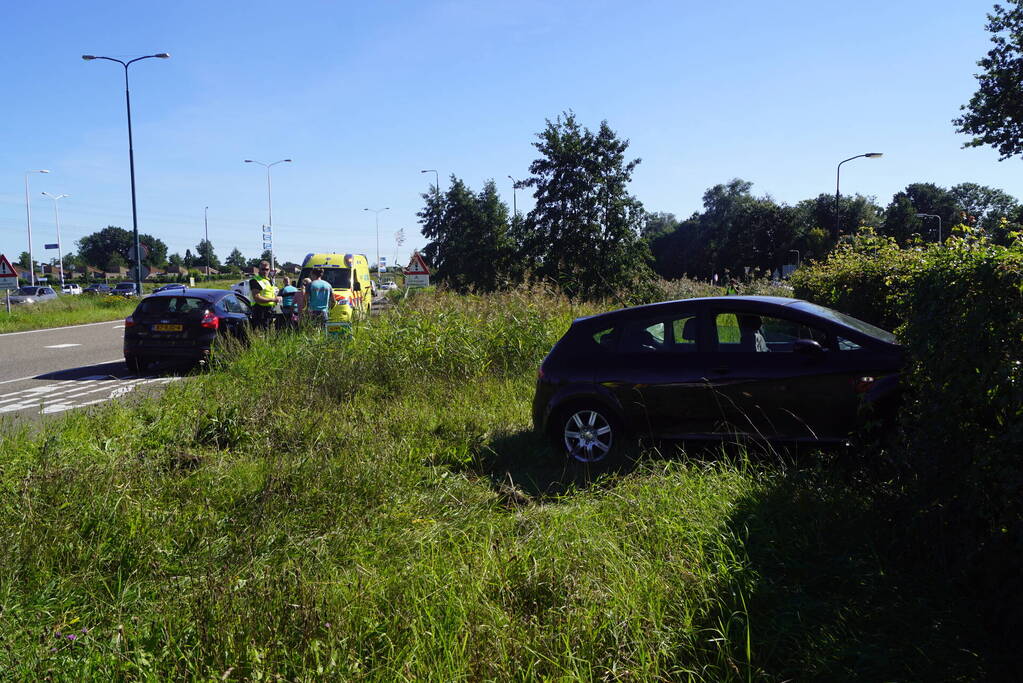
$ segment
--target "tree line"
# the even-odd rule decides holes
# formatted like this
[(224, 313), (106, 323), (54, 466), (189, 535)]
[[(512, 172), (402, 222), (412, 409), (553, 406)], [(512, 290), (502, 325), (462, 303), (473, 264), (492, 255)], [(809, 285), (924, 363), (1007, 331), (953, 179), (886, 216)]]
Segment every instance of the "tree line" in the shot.
[(832, 230), (837, 220), (843, 231), (838, 241), (867, 227), (904, 245), (947, 238), (953, 225), (966, 224), (1004, 244), (1023, 224), (1023, 206), (1006, 191), (966, 182), (947, 189), (928, 182), (911, 183), (883, 206), (865, 195), (840, 196), (836, 210), (835, 196), (827, 193), (789, 205), (753, 193), (751, 182), (737, 178), (710, 188), (703, 194), (703, 209), (682, 220), (667, 212), (649, 211), (628, 191), (634, 169), (642, 160), (628, 158), (628, 140), (620, 138), (604, 120), (595, 132), (587, 128), (569, 111), (547, 123), (533, 144), (540, 156), (530, 164), (530, 177), (515, 184), (517, 189), (531, 188), (536, 206), (525, 215), (512, 215), (490, 179), (478, 193), (453, 174), (447, 191), (431, 186), (418, 217), (428, 243), (423, 252), (438, 281), (458, 291), (494, 291), (531, 279), (545, 281), (577, 297), (602, 297), (640, 284), (654, 275), (669, 279), (686, 276), (704, 279), (775, 273), (785, 265), (826, 256), (837, 245)]

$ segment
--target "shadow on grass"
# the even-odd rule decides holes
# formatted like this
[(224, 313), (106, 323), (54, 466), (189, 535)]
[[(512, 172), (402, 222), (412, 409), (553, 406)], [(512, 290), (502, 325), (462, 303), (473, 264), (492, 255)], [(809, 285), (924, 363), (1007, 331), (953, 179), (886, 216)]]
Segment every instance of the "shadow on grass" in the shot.
[(727, 639), (740, 643), (746, 636), (746, 623), (750, 625), (752, 662), (747, 663), (751, 674), (771, 680), (991, 680), (977, 652), (975, 616), (953, 606), (950, 580), (934, 567), (922, 566), (912, 545), (923, 541), (911, 539), (873, 495), (849, 483), (852, 478), (826, 456), (820, 462), (789, 470), (772, 481), (768, 490), (741, 501), (727, 524), (746, 560), (728, 594), (736, 596), (721, 606), (721, 624), (737, 613), (745, 614)]

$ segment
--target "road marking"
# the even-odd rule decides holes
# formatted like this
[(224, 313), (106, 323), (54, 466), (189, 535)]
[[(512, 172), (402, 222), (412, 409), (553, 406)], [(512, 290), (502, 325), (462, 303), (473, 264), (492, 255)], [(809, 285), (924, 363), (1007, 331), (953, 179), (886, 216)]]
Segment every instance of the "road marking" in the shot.
[[(137, 387), (150, 384), (166, 384), (183, 379), (179, 376), (161, 377), (150, 378), (133, 376), (126, 378), (106, 378), (82, 382), (75, 380), (67, 380), (54, 384), (37, 387), (7, 395), (24, 394), (13, 398), (0, 398), (0, 402), (8, 405), (0, 405), (0, 414), (32, 409), (38, 409), (41, 414), (51, 414), (102, 403), (125, 395), (134, 391)], [(101, 392), (110, 392), (97, 398), (76, 403), (77, 399)], [(80, 385), (68, 388), (69, 383)], [(56, 388), (64, 391), (52, 391)]]
[(43, 347), (45, 348), (56, 349), (60, 349), (81, 346), (81, 344), (75, 343), (66, 343), (64, 344), (50, 345)]
[(115, 329), (124, 329), (125, 326), (123, 324), (121, 325), (116, 325), (112, 328)]
[(46, 328), (35, 330), (31, 330), (16, 332), (12, 332), (0, 334), (0, 338), (9, 336), (45, 332), (60, 330), (71, 329), (90, 326), (103, 325), (110, 325), (120, 319), (115, 319), (115, 320), (77, 325), (52, 328)]
[[(42, 374), (52, 374), (50, 373), (41, 373), (35, 375), (5, 380), (0, 381), (0, 385), (10, 383), (18, 382), (38, 378)], [(103, 365), (122, 362), (124, 358), (118, 358), (113, 360), (103, 361), (93, 364), (96, 365)], [(67, 372), (80, 368), (70, 368), (63, 372)], [(83, 367), (92, 367), (92, 365), (88, 366), (80, 366)], [(19, 333), (8, 333), (11, 334), (21, 334)], [(5, 335), (0, 335), (1, 337)]]

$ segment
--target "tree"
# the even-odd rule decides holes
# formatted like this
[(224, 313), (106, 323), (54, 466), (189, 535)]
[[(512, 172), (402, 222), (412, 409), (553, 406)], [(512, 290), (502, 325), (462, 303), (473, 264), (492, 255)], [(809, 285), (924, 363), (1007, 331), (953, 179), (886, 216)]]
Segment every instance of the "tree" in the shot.
[(171, 254), (168, 260), (170, 265), (178, 267), (184, 267), (184, 261), (182, 257), (179, 253)]
[(662, 212), (647, 213), (641, 232), (643, 238), (649, 241), (653, 240), (660, 236), (673, 232), (678, 228), (679, 223), (674, 214)]
[(27, 273), (31, 270), (30, 262), (31, 258), (29, 252), (23, 251), (20, 255), (16, 264), (19, 268)]
[(938, 225), (935, 219), (920, 219), (919, 214), (938, 215), (941, 220), (943, 238), (948, 236), (950, 227), (961, 222), (961, 212), (953, 195), (947, 190), (932, 183), (914, 183), (907, 186), (905, 190), (896, 194), (886, 210), (881, 233), (894, 238), (901, 244), (905, 245), (915, 233), (937, 239)]
[(247, 262), (245, 258), (236, 246), (225, 260), (226, 265), (238, 268), (244, 268)]
[(192, 250), (186, 248), (185, 254), (183, 258), (183, 264), (186, 268), (191, 269), (197, 265), (196, 258), (191, 251)]
[(432, 265), (437, 280), (458, 291), (493, 291), (506, 285), (509, 280), (514, 245), (509, 235), (508, 208), (500, 199), (493, 179), (488, 181), (477, 195), (461, 180), (452, 175), (448, 190), (443, 196), (431, 191), (422, 195), (426, 203), (419, 215), (423, 235), (431, 240), (423, 250), (423, 255)]
[(542, 156), (530, 164), (531, 176), (520, 185), (534, 188), (535, 206), (526, 217), (520, 236), (523, 255), (536, 275), (557, 283), (568, 293), (588, 297), (601, 297), (629, 290), (632, 283), (648, 272), (649, 250), (639, 234), (646, 216), (641, 203), (626, 190), (639, 159), (625, 160), (629, 141), (619, 139), (604, 120), (596, 133), (580, 125), (570, 110), (547, 124), (534, 146)]
[(1016, 199), (1004, 191), (974, 183), (962, 183), (953, 187), (949, 191), (960, 212), (956, 222), (981, 228), (990, 234), (997, 243), (1007, 244), (1007, 232), (1019, 230), (1017, 216), (1021, 207)]
[(984, 71), (976, 76), (980, 85), (968, 104), (961, 107), (966, 113), (953, 121), (957, 132), (974, 136), (964, 147), (993, 146), (999, 151), (1001, 161), (1023, 153), (1023, 0), (1013, 0), (1006, 6), (995, 4), (993, 13), (987, 15), (988, 21), (986, 27), (994, 47), (977, 63)]
[(208, 263), (210, 268), (219, 270), (221, 265), (215, 253), (211, 242), (207, 240), (203, 239), (196, 246), (196, 266), (200, 268), (205, 274), (205, 269)]
[[(108, 271), (131, 262), (134, 249), (133, 233), (116, 226), (109, 226), (102, 230), (86, 236), (77, 241), (78, 255), (85, 263)], [(143, 263), (150, 266), (163, 265), (166, 261), (167, 248), (165, 243), (150, 235), (140, 234), (139, 241), (147, 247), (150, 252), (143, 259)]]

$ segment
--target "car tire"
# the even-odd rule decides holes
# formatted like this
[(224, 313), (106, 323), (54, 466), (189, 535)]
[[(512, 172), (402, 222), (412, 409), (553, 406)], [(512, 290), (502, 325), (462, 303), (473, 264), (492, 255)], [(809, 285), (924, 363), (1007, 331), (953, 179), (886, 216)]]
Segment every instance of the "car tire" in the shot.
[(625, 436), (622, 423), (614, 413), (604, 406), (592, 403), (584, 403), (571, 406), (558, 412), (551, 434), (555, 447), (571, 461), (580, 464), (608, 463), (616, 460), (621, 452), (622, 442)]

